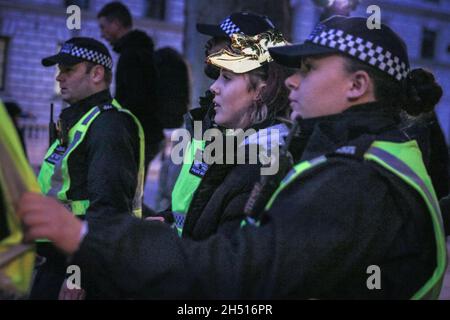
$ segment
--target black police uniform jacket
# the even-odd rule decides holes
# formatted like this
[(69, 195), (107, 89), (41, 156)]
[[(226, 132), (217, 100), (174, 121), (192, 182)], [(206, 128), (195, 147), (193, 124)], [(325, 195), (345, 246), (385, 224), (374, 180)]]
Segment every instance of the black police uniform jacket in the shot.
[[(393, 298), (408, 299), (431, 277), (436, 264), (436, 251), (432, 226), (427, 210), (419, 194), (394, 175), (373, 163), (352, 157), (331, 157), (326, 165), (318, 166), (302, 178), (296, 180), (282, 192), (267, 213), (265, 221), (260, 227), (246, 227), (239, 230), (230, 238), (217, 234), (203, 241), (180, 239), (167, 225), (156, 222), (144, 222), (128, 217), (118, 218), (108, 226), (89, 224), (89, 230), (73, 260), (86, 272), (83, 285), (89, 290), (107, 290), (123, 297), (152, 298), (340, 298)], [(358, 139), (373, 140), (389, 131), (393, 141), (406, 139), (402, 133), (394, 130), (398, 125), (394, 116), (376, 103), (354, 106), (341, 114), (305, 121), (301, 126), (310, 128), (310, 137), (302, 155), (302, 161), (335, 151), (339, 147), (351, 144)], [(368, 277), (367, 268), (372, 265), (380, 266), (381, 273), (381, 289), (369, 290), (367, 284)], [(96, 231), (108, 227), (107, 237), (99, 236)]]
[[(70, 158), (68, 163), (71, 185), (68, 195), (69, 199), (89, 199), (90, 203), (86, 216), (87, 220), (107, 218), (113, 214), (121, 214), (132, 209), (132, 203), (136, 190), (139, 167), (139, 136), (136, 124), (130, 115), (119, 111), (115, 108), (108, 108), (99, 115), (90, 126), (85, 138)], [(111, 105), (112, 100), (109, 91), (105, 90), (82, 100), (62, 111), (60, 118), (67, 131), (84, 115), (95, 106)]]

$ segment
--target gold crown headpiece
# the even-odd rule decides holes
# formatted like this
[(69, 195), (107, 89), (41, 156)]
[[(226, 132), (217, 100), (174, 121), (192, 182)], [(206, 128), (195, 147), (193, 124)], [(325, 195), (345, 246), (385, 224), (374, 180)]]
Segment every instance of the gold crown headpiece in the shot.
[(265, 64), (273, 60), (269, 53), (268, 49), (272, 47), (283, 46), (288, 44), (280, 32), (274, 29), (275, 30), (269, 30), (254, 36), (248, 36), (240, 33), (236, 33), (231, 36), (231, 47), (223, 49), (207, 57), (207, 63), (211, 64), (224, 69), (237, 73), (245, 73), (260, 67)]

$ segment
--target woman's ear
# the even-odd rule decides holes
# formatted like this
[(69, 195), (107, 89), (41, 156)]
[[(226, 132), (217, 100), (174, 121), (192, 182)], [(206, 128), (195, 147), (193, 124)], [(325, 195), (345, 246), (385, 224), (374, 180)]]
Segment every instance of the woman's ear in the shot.
[(257, 101), (262, 100), (262, 93), (264, 89), (266, 86), (266, 82), (261, 81), (258, 85), (258, 86), (255, 91), (255, 100)]
[(350, 86), (347, 92), (347, 99), (351, 101), (357, 101), (364, 98), (370, 98), (373, 93), (373, 87), (372, 80), (366, 71), (360, 70), (353, 73), (350, 77)]

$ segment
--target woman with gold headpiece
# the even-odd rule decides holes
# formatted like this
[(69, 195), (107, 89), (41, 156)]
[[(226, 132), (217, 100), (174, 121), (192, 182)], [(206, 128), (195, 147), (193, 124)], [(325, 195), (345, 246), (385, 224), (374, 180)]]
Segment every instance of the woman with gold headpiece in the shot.
[[(279, 147), (288, 131), (287, 127), (279, 119), (289, 117), (287, 91), (283, 82), (289, 69), (273, 62), (267, 48), (286, 44), (281, 34), (274, 29), (252, 36), (236, 33), (231, 36), (231, 45), (207, 58), (209, 64), (220, 69), (220, 76), (209, 88), (214, 95), (214, 121), (218, 128), (213, 133), (214, 138), (209, 145), (205, 140), (200, 141), (203, 159), (185, 163), (179, 178), (172, 194), (172, 208), (178, 233), (183, 237), (199, 240), (206, 238), (217, 232), (232, 233), (238, 228), (244, 216), (244, 207), (255, 182), (259, 180), (261, 174), (274, 174), (278, 168), (274, 166), (271, 171), (268, 157), (264, 158), (270, 150)], [(186, 189), (192, 192), (192, 198), (186, 199)], [(267, 172), (263, 173), (261, 166), (265, 160)], [(185, 182), (190, 180), (185, 177), (193, 178), (187, 187)], [(230, 141), (233, 146), (230, 151)]]

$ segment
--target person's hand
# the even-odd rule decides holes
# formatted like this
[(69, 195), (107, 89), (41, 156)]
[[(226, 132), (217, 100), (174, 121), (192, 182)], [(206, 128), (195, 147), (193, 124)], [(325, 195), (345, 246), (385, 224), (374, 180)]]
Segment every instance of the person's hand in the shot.
[(86, 295), (86, 294), (85, 290), (81, 288), (77, 289), (76, 288), (70, 289), (67, 286), (67, 280), (65, 280), (62, 285), (59, 293), (58, 300), (84, 300)]
[(82, 222), (77, 218), (59, 202), (52, 198), (43, 196), (36, 193), (25, 193), (20, 199), (17, 205), (17, 213), (21, 219), (25, 226), (25, 241), (29, 242), (33, 240), (45, 238), (51, 241), (59, 248), (67, 254), (73, 254), (79, 247), (81, 239)]

